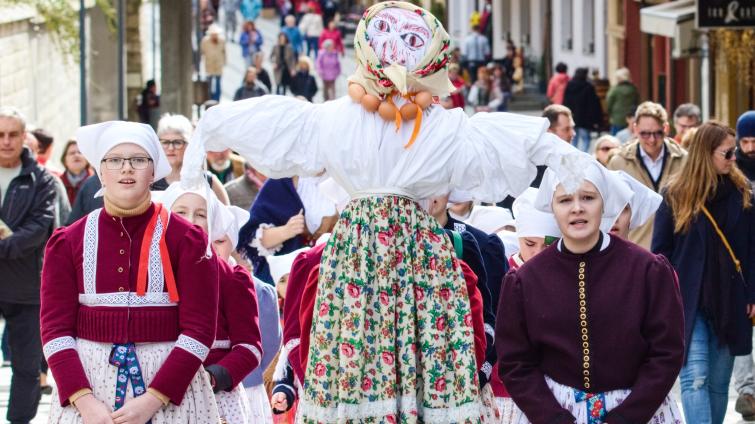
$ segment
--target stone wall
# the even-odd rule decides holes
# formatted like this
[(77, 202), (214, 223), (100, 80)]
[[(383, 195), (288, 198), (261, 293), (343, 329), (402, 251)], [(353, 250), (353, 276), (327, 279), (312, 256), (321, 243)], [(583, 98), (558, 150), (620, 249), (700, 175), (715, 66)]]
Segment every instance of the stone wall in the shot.
[(55, 136), (56, 144), (61, 147), (64, 140), (71, 136), (80, 123), (79, 102), (79, 68), (73, 57), (66, 56), (60, 51), (43, 25), (35, 22), (38, 18), (31, 7), (0, 7), (0, 106), (17, 106), (32, 125), (45, 128)]

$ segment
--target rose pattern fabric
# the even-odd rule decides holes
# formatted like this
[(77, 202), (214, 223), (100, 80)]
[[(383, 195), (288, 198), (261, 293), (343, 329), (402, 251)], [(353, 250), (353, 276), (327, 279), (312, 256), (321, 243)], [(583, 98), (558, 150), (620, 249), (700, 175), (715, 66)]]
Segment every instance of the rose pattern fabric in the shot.
[[(452, 245), (436, 221), (411, 200), (396, 196), (354, 199), (342, 214), (324, 251), (311, 333), (311, 339), (302, 401), (299, 406), (301, 422), (310, 423), (327, 422), (323, 414), (340, 414), (337, 422), (402, 423), (432, 422), (433, 410), (463, 417), (456, 422), (481, 423), (478, 386), (468, 294), (460, 265), (454, 255)], [(349, 407), (359, 410), (358, 416), (348, 417)]]

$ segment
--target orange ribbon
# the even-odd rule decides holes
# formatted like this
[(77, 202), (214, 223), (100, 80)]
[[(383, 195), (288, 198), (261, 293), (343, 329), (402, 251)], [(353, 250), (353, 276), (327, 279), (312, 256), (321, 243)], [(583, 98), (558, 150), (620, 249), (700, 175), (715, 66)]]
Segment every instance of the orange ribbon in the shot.
[(149, 252), (157, 221), (159, 218), (163, 229), (159, 243), (160, 254), (165, 281), (171, 302), (178, 302), (179, 298), (177, 288), (165, 239), (167, 231), (168, 217), (168, 212), (160, 205), (156, 203), (154, 213), (148, 224), (142, 241), (137, 278), (137, 296), (144, 296), (146, 293), (149, 262)]
[[(407, 149), (412, 146), (418, 136), (421, 125), (423, 109), (411, 100), (418, 93), (408, 93), (402, 96), (404, 99), (412, 103), (416, 106), (417, 110), (412, 134), (408, 142), (403, 148)], [(402, 119), (399, 108), (395, 104), (392, 98), (397, 92), (395, 91), (385, 97), (387, 102), (394, 107), (395, 113), (395, 119), (396, 131), (398, 132), (402, 123)]]

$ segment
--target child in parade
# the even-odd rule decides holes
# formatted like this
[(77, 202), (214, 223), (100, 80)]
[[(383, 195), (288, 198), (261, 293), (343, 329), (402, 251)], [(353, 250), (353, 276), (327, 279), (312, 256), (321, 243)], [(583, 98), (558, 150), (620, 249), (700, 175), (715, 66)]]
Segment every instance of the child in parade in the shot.
[(680, 296), (674, 270), (663, 256), (652, 254), (636, 245), (601, 231), (601, 222), (615, 220), (632, 196), (632, 192), (619, 177), (594, 162), (586, 168), (586, 176), (576, 193), (567, 193), (560, 179), (548, 169), (534, 205), (541, 211), (553, 213), (562, 234), (562, 239), (506, 275), (497, 319), (496, 340), (499, 354), (500, 374), (512, 398), (524, 414), (517, 422), (522, 423), (570, 422), (584, 424), (601, 422), (682, 423), (681, 414), (669, 394), (684, 360), (683, 315)]
[(611, 227), (609, 233), (617, 236), (629, 241), (628, 237), (629, 231), (644, 225), (648, 220), (653, 218), (662, 201), (662, 196), (635, 179), (624, 171), (612, 171), (618, 175), (625, 183), (629, 187), (633, 194), (628, 203), (617, 218)]
[(81, 151), (94, 167), (103, 185), (97, 195), (104, 195), (104, 208), (96, 210), (69, 226), (57, 229), (47, 245), (41, 285), (41, 329), (45, 355), (57, 384), (49, 418), (50, 423), (218, 423), (219, 417), (208, 374), (200, 367), (209, 353), (215, 333), (215, 322), (206, 318), (217, 314), (218, 284), (218, 260), (207, 255), (207, 238), (203, 231), (151, 200), (150, 183), (168, 175), (170, 167), (153, 129), (148, 125), (116, 121), (81, 127), (75, 135)]
[(262, 351), (256, 291), (249, 272), (239, 265), (230, 265), (228, 259), (233, 248), (226, 236), (227, 229), (236, 218), (217, 198), (205, 183), (192, 190), (183, 189), (179, 183), (172, 183), (160, 198), (160, 202), (174, 213), (185, 218), (205, 231), (215, 248), (219, 248), (223, 255), (217, 254), (219, 258), (219, 300), (216, 333), (210, 352), (204, 363), (205, 368), (209, 374), (216, 400), (220, 417), (229, 423), (252, 423), (251, 410), (248, 399), (241, 383), (242, 379), (259, 366), (261, 361)]
[(322, 181), (321, 177), (268, 179), (260, 190), (250, 210), (249, 221), (240, 229), (238, 249), (252, 262), (254, 276), (274, 286), (277, 282), (272, 279), (267, 258), (277, 255), (283, 255), (304, 247), (324, 233), (330, 232), (336, 220), (336, 212), (334, 203), (323, 197), (318, 190), (318, 184)]

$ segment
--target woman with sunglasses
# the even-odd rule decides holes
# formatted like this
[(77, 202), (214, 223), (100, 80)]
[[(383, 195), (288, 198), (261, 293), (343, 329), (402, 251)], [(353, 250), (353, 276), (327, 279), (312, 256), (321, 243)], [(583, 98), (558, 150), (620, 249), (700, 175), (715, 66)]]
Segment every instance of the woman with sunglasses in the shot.
[(751, 188), (746, 178), (735, 164), (735, 132), (719, 122), (708, 122), (699, 127), (690, 146), (689, 158), (679, 174), (670, 181), (664, 193), (664, 200), (656, 214), (652, 250), (667, 257), (678, 273), (684, 308), (686, 351), (686, 362), (680, 374), (683, 407), (687, 423), (722, 423), (727, 409), (729, 383), (735, 356), (749, 354), (752, 348), (752, 319), (755, 315), (755, 279), (752, 274), (755, 261), (755, 213)]
[[(190, 141), (193, 131), (193, 127), (189, 119), (182, 115), (176, 114), (164, 114), (158, 123), (157, 134), (171, 168), (170, 174), (165, 177), (154, 182), (152, 186), (152, 191), (163, 191), (167, 189), (170, 184), (180, 180), (180, 174), (183, 164), (186, 147)], [(213, 191), (221, 202), (226, 205), (231, 204), (225, 189), (219, 179), (210, 172), (205, 170), (206, 179)]]
[(48, 241), (42, 273), (40, 319), (44, 354), (55, 379), (57, 396), (52, 401), (50, 423), (183, 423), (218, 423), (217, 407), (209, 379), (201, 366), (213, 344), (218, 306), (218, 263), (214, 257), (208, 257), (208, 240), (203, 231), (152, 200), (149, 188), (152, 182), (167, 175), (170, 167), (153, 129), (149, 125), (117, 121), (81, 127), (76, 134), (79, 147), (89, 163), (95, 164), (103, 188), (97, 193), (104, 196), (104, 208), (97, 209), (71, 225), (57, 230)]
[(616, 151), (621, 145), (621, 142), (616, 137), (609, 135), (604, 135), (597, 139), (595, 145), (594, 156), (597, 161), (606, 167), (607, 165), (612, 153)]
[(612, 221), (622, 211), (632, 194), (622, 180), (594, 161), (586, 170), (586, 178), (571, 195), (549, 169), (546, 173), (534, 205), (541, 212), (553, 213), (562, 235), (561, 239), (506, 276), (498, 310), (496, 336), (501, 377), (512, 398), (525, 415), (517, 423), (667, 423), (680, 424), (681, 416), (669, 394), (682, 364), (684, 348), (682, 307), (673, 269), (664, 256), (652, 254), (634, 244), (608, 234), (601, 227), (605, 221)]

